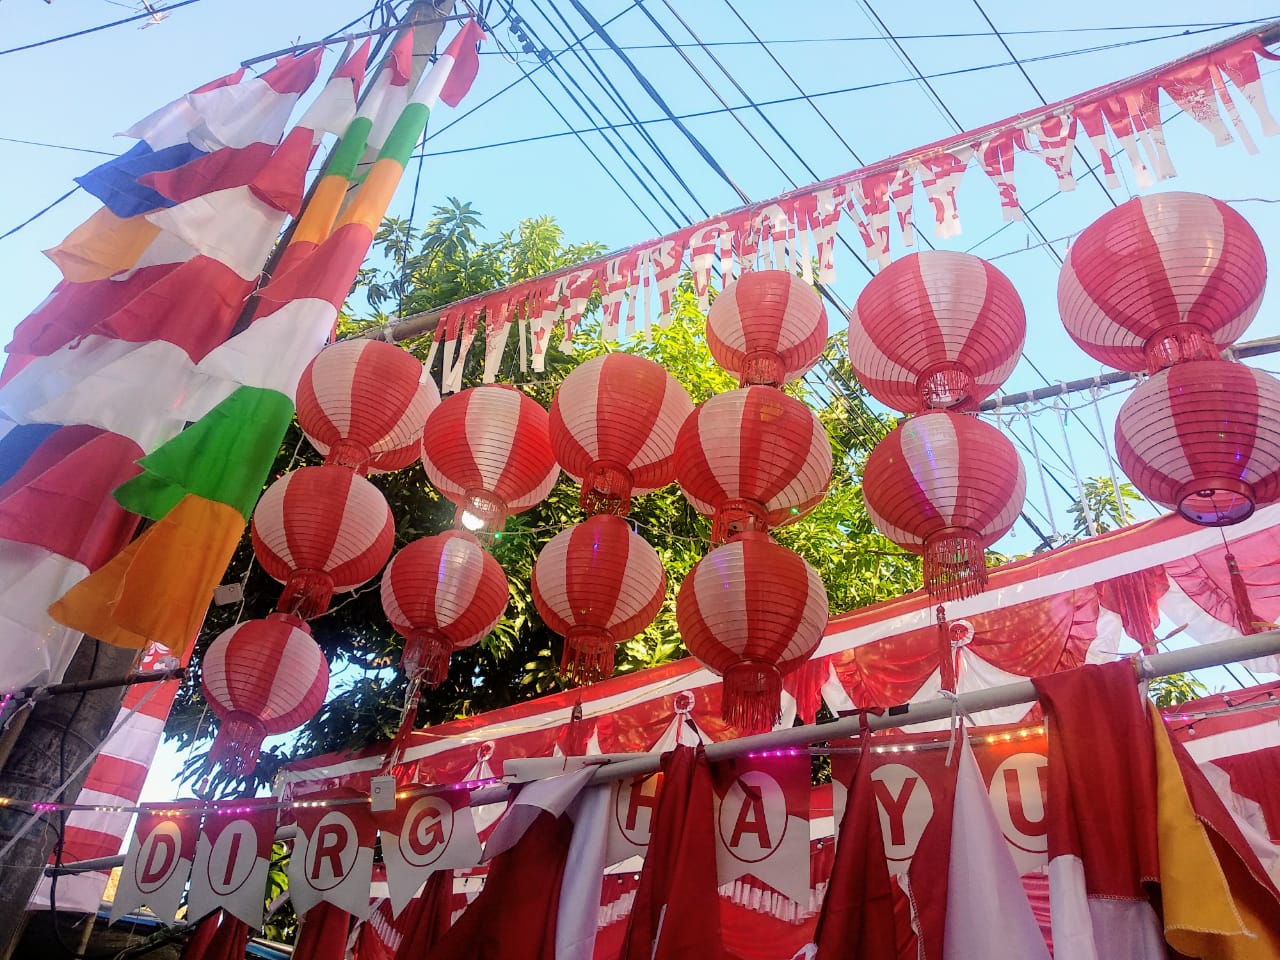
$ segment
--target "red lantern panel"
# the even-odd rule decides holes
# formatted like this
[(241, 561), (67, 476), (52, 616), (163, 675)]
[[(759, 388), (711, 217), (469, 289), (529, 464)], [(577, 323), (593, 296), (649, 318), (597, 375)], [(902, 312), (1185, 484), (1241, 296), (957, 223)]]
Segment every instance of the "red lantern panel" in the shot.
[(671, 483), (674, 478), (674, 448), (677, 432), (694, 407), (683, 387), (657, 363), (634, 355), (616, 353), (590, 359), (575, 369), (559, 386), (549, 414), (550, 439), (558, 461), (565, 472), (583, 484), (582, 504), (585, 511), (625, 514), (629, 497), (650, 492)]
[(1022, 509), (1026, 484), (1024, 468), (1011, 442), (994, 427), (969, 415), (935, 411), (907, 420), (885, 437), (870, 454), (864, 470), (863, 491), (869, 514), (880, 532), (902, 547), (924, 556), (925, 584), (931, 595), (943, 599), (958, 599), (979, 592), (986, 583), (984, 550), (1008, 531)]
[(268, 575), (285, 584), (279, 607), (308, 619), (327, 610), (332, 593), (352, 590), (374, 577), (390, 557), (394, 540), (394, 520), (384, 497), (369, 481), (340, 466), (306, 467), (285, 475), (269, 487), (254, 511), (251, 531), (255, 555)]
[(1266, 261), (1262, 245), (1249, 223), (1225, 203), (1199, 194), (1171, 192), (1135, 198), (1099, 217), (1072, 245), (1059, 277), (1058, 302), (1064, 326), (1083, 351), (1100, 362), (1125, 370), (1154, 372), (1181, 359), (1218, 359), (1218, 349), (1240, 338), (1258, 311), (1266, 278)]
[(440, 403), (439, 392), (419, 361), (405, 351), (388, 343), (370, 340), (352, 340), (333, 344), (319, 353), (305, 369), (297, 390), (297, 413), (300, 426), (315, 448), (330, 462), (364, 472), (373, 467), (383, 471), (407, 466), (417, 458), (419, 442), (426, 417)]
[(201, 662), (202, 689), (210, 708), (220, 719), (219, 730), (210, 752), (210, 758), (235, 774), (245, 775), (253, 771), (264, 737), (291, 731), (314, 716), (324, 703), (329, 681), (328, 664), (304, 622), (294, 617), (278, 613), (261, 620), (244, 621), (221, 634), (208, 648)]
[(830, 442), (820, 422), (806, 405), (771, 387), (755, 386), (718, 395), (699, 406), (683, 425), (676, 443), (676, 472), (683, 494), (700, 513), (714, 516), (712, 541), (722, 542), (743, 529), (765, 530), (794, 522), (821, 502), (830, 481), (832, 465)]
[(748, 733), (761, 732), (773, 726), (781, 712), (781, 678), (806, 662), (818, 646), (829, 617), (827, 595), (820, 576), (802, 558), (759, 533), (745, 533), (732, 542), (711, 551), (687, 574), (677, 597), (676, 616), (681, 635), (689, 651), (703, 666), (724, 678), (723, 718)]
[(566, 638), (561, 670), (582, 683), (607, 678), (613, 671), (615, 646), (640, 633), (653, 621), (664, 601), (666, 585), (665, 572), (657, 552), (618, 516), (597, 515), (558, 534), (544, 546), (534, 566), (532, 581), (533, 600), (542, 618), (552, 630)]
[(893, 262), (870, 281), (860, 294), (849, 321), (849, 358), (860, 382), (875, 398), (892, 408), (912, 414), (927, 409), (974, 409), (1006, 380), (1018, 362), (1025, 334), (1025, 309), (1011, 282), (990, 263), (964, 253), (929, 250)]
[(1193, 523), (1214, 526), (1236, 523), (1249, 517), (1256, 507), (1280, 500), (1280, 383), (1272, 376), (1237, 363), (1218, 360), (1181, 363), (1159, 372), (1137, 386), (1124, 403), (1117, 417), (1115, 436), (1117, 457), (1123, 470), (1138, 489), (1151, 500), (1178, 511)]
[(427, 475), (436, 488), (463, 511), (486, 522), (500, 522), (505, 517), (528, 509), (545, 499), (559, 477), (559, 469), (549, 441), (547, 412), (531, 399), (510, 386), (488, 385), (467, 389), (444, 400), (428, 418), (423, 436), (423, 462)]
[(745, 272), (738, 280), (728, 283), (709, 309), (707, 316), (707, 343), (712, 356), (724, 369), (739, 375), (742, 386), (756, 384), (777, 386), (799, 377), (817, 361), (826, 345), (828, 330), (826, 311), (818, 294), (796, 275), (782, 269)]
[(406, 675), (435, 687), (446, 679), (451, 652), (471, 646), (490, 634), (505, 611), (508, 598), (508, 583), (503, 569), (470, 533), (455, 530), (413, 541), (397, 553), (385, 571), (380, 585), (383, 609), (395, 630), (406, 639), (402, 666)]

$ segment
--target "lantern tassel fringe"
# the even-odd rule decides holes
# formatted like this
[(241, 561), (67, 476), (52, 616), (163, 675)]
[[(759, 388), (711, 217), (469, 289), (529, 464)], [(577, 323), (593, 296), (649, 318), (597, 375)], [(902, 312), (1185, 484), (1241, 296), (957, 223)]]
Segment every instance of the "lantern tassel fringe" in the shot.
[(293, 571), (286, 583), (278, 604), (279, 611), (292, 614), (303, 620), (311, 620), (327, 611), (334, 591), (334, 582), (331, 576), (324, 571), (311, 569), (302, 569)]
[(402, 669), (412, 681), (419, 681), (432, 689), (439, 687), (447, 677), (450, 659), (453, 649), (452, 644), (444, 634), (432, 629), (413, 631), (406, 643), (402, 661)]
[(1253, 610), (1247, 586), (1240, 571), (1236, 557), (1228, 551), (1225, 558), (1230, 580), (1238, 625), (1242, 635), (1250, 635), (1260, 632), (1262, 628), (1258, 618)]
[(971, 531), (950, 529), (933, 536), (926, 541), (924, 556), (924, 585), (931, 598), (942, 601), (956, 601), (978, 594), (986, 587), (987, 579), (984, 548)]
[(561, 674), (575, 683), (584, 685), (608, 678), (612, 675), (615, 663), (616, 644), (609, 632), (593, 627), (575, 627), (567, 634), (560, 666)]
[(210, 761), (219, 765), (229, 773), (240, 776), (247, 776), (255, 769), (263, 741), (266, 735), (265, 727), (259, 719), (247, 713), (236, 711), (221, 719), (218, 731), (209, 752)]
[(747, 734), (766, 732), (772, 728), (781, 715), (782, 676), (776, 666), (762, 661), (745, 660), (732, 665), (724, 672), (722, 686), (722, 719)]

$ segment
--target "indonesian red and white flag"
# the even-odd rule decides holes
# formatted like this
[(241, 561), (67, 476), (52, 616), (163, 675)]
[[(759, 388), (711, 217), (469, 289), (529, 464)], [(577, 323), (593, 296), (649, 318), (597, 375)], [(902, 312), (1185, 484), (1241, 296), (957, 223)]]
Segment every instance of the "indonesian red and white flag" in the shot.
[(211, 151), (227, 147), (243, 147), (257, 141), (277, 142), (297, 101), (316, 79), (323, 54), (323, 47), (302, 54), (286, 56), (260, 77), (190, 95), (186, 98), (199, 117), (199, 122), (188, 132), (188, 141), (202, 150)]
[(311, 103), (297, 123), (298, 127), (312, 129), (314, 142), (318, 143), (326, 132), (342, 136), (356, 114), (358, 93), (364, 79), (371, 41), (367, 39), (340, 64), (315, 100)]
[(1049, 733), (1047, 803), (1052, 941), (1056, 960), (1107, 960), (1116, 956), (1138, 960), (1164, 960), (1166, 953), (1161, 928), (1142, 884), (1160, 879), (1156, 832), (1156, 764), (1151, 732), (1131, 664), (1127, 660), (1084, 667), (1032, 679), (1045, 712)]
[(413, 54), (413, 30), (407, 30), (398, 38), (357, 111), (357, 118), (366, 118), (370, 123), (365, 161), (371, 162), (385, 141), (400, 114), (409, 101)]

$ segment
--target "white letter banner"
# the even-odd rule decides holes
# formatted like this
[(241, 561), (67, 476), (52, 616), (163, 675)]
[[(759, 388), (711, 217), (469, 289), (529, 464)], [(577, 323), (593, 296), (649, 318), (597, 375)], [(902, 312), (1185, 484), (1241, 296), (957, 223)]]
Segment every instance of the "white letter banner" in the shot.
[(142, 810), (137, 816), (133, 836), (120, 877), (110, 916), (110, 923), (145, 904), (159, 918), (167, 923), (173, 923), (192, 868), (199, 832), (201, 803), (197, 801), (177, 801), (160, 808)]
[(361, 919), (368, 919), (376, 825), (365, 794), (345, 788), (314, 796), (316, 801), (353, 800), (358, 802), (298, 809), (296, 813), (297, 831), (288, 869), (290, 896), (297, 914), (301, 915), (322, 901), (326, 901)]
[(611, 866), (635, 856), (644, 857), (649, 844), (663, 778), (661, 772), (616, 782), (610, 786), (610, 807), (606, 851), (606, 865)]
[(809, 835), (810, 763), (808, 753), (789, 755), (740, 758), (713, 765), (716, 793), (716, 847), (718, 880), (722, 886), (749, 874), (797, 903), (807, 904), (810, 896), (810, 839)]
[(265, 887), (274, 839), (277, 812), (271, 799), (243, 800), (216, 803), (207, 808), (197, 843), (188, 901), (188, 914), (192, 917), (202, 917), (220, 907), (243, 921), (253, 930), (261, 929), (263, 922)]
[(482, 850), (469, 804), (469, 791), (464, 789), (451, 790), (398, 800), (395, 810), (375, 815), (386, 869), (388, 892), (394, 915), (398, 916), (432, 872), (443, 869), (474, 867), (479, 864)]

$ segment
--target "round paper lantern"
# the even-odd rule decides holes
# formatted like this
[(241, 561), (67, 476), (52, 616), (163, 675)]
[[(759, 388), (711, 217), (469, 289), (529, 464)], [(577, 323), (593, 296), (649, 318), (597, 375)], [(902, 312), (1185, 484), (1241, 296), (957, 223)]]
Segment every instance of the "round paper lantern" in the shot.
[(297, 389), (297, 414), (300, 427), (317, 451), (326, 456), (326, 462), (365, 472), (397, 470), (414, 462), (419, 454), (419, 443), (427, 416), (440, 403), (439, 392), (419, 361), (406, 351), (386, 342), (360, 339), (336, 343), (323, 349), (305, 369)]
[(818, 294), (799, 277), (783, 269), (745, 272), (738, 280), (728, 283), (709, 309), (706, 324), (707, 343), (714, 360), (727, 370), (739, 375), (741, 385), (759, 384), (777, 386), (799, 377), (817, 361), (826, 345), (828, 332), (826, 311)]
[(1256, 507), (1280, 500), (1280, 382), (1271, 376), (1238, 363), (1218, 360), (1181, 363), (1159, 372), (1137, 386), (1123, 404), (1117, 418), (1115, 433), (1117, 458), (1126, 475), (1143, 494), (1197, 524), (1217, 526), (1239, 522), (1250, 516)]
[(582, 484), (581, 505), (586, 512), (626, 514), (631, 495), (647, 493), (671, 483), (674, 478), (674, 444), (679, 429), (694, 407), (683, 387), (657, 363), (638, 356), (616, 353), (590, 359), (579, 366), (560, 384), (549, 413), (550, 438), (555, 455), (564, 471)]
[(824, 497), (833, 470), (830, 443), (822, 425), (806, 405), (769, 386), (753, 386), (711, 397), (687, 418), (678, 435), (675, 454), (677, 479), (687, 499), (701, 514), (713, 516), (713, 542), (722, 542), (745, 529), (764, 530), (792, 522), (816, 506)]
[(1266, 260), (1262, 245), (1249, 223), (1223, 202), (1199, 194), (1172, 192), (1135, 198), (1106, 213), (1085, 230), (1073, 244), (1061, 270), (1058, 288), (1059, 311), (1069, 334), (1084, 351), (1099, 362), (1124, 370), (1153, 372), (1186, 358), (1218, 359), (1219, 349), (1240, 337), (1258, 311), (1266, 278)]
[(280, 478), (267, 489), (254, 511), (251, 529), (254, 552), (266, 573), (286, 585), (279, 601), (280, 609), (308, 619), (326, 611), (332, 594), (352, 590), (374, 577), (390, 557), (394, 540), (394, 519), (382, 493), (364, 478), (340, 466), (303, 467)]
[(1006, 380), (1018, 361), (1025, 334), (1025, 309), (1009, 278), (989, 263), (969, 254), (939, 250), (912, 254), (885, 267), (864, 287), (849, 318), (849, 358), (861, 384), (877, 399), (894, 409), (913, 414), (928, 409), (974, 409)]
[(204, 697), (219, 720), (219, 729), (210, 750), (210, 759), (234, 774), (247, 775), (254, 770), (264, 737), (293, 730), (314, 716), (323, 704), (329, 683), (329, 668), (324, 656), (302, 619), (275, 612), (264, 619), (241, 622), (218, 636), (201, 659), (201, 680)]
[(665, 598), (666, 574), (656, 551), (618, 516), (600, 514), (559, 533), (544, 546), (533, 568), (532, 589), (535, 606), (548, 626), (566, 639), (560, 670), (582, 683), (605, 678), (613, 672), (615, 647), (645, 629), (655, 618)]
[(703, 666), (722, 677), (722, 717), (749, 734), (769, 729), (780, 715), (782, 678), (806, 662), (819, 644), (829, 616), (827, 594), (819, 574), (797, 554), (773, 542), (766, 534), (747, 532), (729, 544), (714, 549), (695, 565), (680, 586), (676, 607), (677, 624), (687, 649)]
[(488, 385), (467, 389), (446, 399), (428, 417), (423, 436), (423, 465), (430, 480), (444, 496), (457, 505), (460, 523), (467, 514), (478, 522), (500, 524), (505, 517), (531, 508), (546, 497), (558, 479), (559, 469), (549, 441), (547, 412), (531, 399), (512, 387)]
[(395, 630), (406, 639), (401, 667), (408, 676), (435, 688), (446, 679), (451, 652), (473, 645), (490, 634), (505, 610), (508, 598), (508, 580), (500, 565), (469, 532), (455, 530), (411, 542), (398, 552), (387, 567), (380, 582), (383, 609)]
[(924, 584), (931, 595), (948, 601), (979, 593), (986, 582), (984, 550), (1009, 530), (1024, 505), (1026, 474), (1012, 443), (996, 428), (969, 415), (936, 410), (905, 421), (881, 441), (866, 460), (862, 486), (869, 514), (880, 532), (907, 550), (924, 555)]

